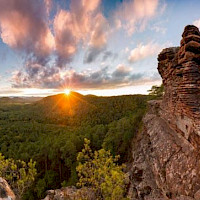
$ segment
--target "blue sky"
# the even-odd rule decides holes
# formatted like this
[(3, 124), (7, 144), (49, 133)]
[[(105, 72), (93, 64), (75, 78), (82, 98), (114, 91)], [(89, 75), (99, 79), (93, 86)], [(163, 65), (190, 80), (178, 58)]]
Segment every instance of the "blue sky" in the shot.
[(157, 85), (161, 83), (161, 79), (157, 71), (157, 55), (164, 48), (172, 46), (179, 46), (181, 35), (185, 26), (189, 24), (194, 24), (199, 27), (200, 25), (200, 1), (196, 0), (94, 0), (2, 0), (0, 3), (0, 96), (44, 96), (58, 93), (63, 91), (68, 88), (79, 92), (83, 94), (112, 95), (131, 94), (140, 93), (145, 94), (152, 85)]

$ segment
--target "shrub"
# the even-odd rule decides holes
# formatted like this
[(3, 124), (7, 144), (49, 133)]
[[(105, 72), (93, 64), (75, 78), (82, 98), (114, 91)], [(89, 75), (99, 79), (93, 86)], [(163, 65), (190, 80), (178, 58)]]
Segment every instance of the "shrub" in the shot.
[(23, 161), (19, 160), (15, 161), (14, 159), (5, 159), (5, 158), (0, 152), (0, 177), (2, 177), (6, 180), (7, 180), (13, 190), (18, 198), (19, 199), (21, 199), (23, 195), (31, 185), (35, 179), (37, 172), (35, 167), (36, 163), (31, 160), (27, 163), (26, 163)]
[(78, 155), (77, 159), (79, 163), (77, 167), (78, 177), (79, 175), (79, 180), (77, 184), (78, 187), (86, 187), (92, 189), (96, 195), (98, 200), (102, 199), (105, 200), (120, 200), (124, 199), (126, 174), (123, 171), (124, 166), (122, 164), (121, 166), (116, 163), (120, 157), (118, 156), (113, 157), (110, 152), (103, 149), (98, 150), (93, 153), (90, 147), (90, 140), (85, 139), (84, 149)]

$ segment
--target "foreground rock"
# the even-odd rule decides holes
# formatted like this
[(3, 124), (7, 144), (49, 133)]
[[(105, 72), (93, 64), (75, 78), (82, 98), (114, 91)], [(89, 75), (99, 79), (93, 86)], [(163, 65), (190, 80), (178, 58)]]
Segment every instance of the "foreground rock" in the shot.
[(7, 181), (0, 177), (0, 200), (16, 200), (16, 198), (13, 192), (7, 182)]
[(134, 142), (133, 149), (133, 162), (131, 170), (131, 185), (129, 191), (129, 196), (133, 199), (158, 200), (162, 199), (185, 200), (200, 200), (200, 111), (200, 33), (197, 27), (193, 26), (186, 26), (182, 36), (181, 47), (169, 48), (163, 50), (158, 57), (158, 69), (163, 79), (165, 93), (162, 101), (153, 101), (149, 102), (149, 110), (144, 119), (144, 130)]
[(87, 188), (77, 189), (74, 187), (63, 187), (63, 188), (55, 190), (51, 190), (47, 191), (47, 195), (44, 200), (80, 200), (84, 199), (87, 200), (94, 200), (96, 199), (95, 195), (93, 191)]

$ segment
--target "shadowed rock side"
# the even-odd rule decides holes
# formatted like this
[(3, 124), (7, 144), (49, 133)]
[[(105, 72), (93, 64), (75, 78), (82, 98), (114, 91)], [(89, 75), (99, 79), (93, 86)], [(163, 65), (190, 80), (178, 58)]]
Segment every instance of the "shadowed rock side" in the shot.
[(129, 194), (132, 199), (158, 200), (162, 199), (185, 200), (200, 200), (200, 122), (200, 33), (197, 27), (190, 25), (185, 27), (185, 29), (182, 35), (181, 47), (176, 47), (164, 49), (158, 56), (158, 70), (163, 80), (165, 93), (162, 101), (153, 101), (149, 102), (149, 110), (144, 119), (144, 130), (138, 137), (137, 141), (134, 141), (132, 173), (131, 174), (132, 179)]
[(10, 187), (7, 182), (7, 181), (0, 177), (0, 200), (16, 200), (16, 198), (13, 192), (10, 188)]

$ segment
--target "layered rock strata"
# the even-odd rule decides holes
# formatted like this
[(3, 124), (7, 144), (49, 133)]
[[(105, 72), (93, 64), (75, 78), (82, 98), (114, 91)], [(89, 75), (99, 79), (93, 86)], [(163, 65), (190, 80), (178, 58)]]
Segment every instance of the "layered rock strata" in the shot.
[(169, 199), (178, 200), (200, 200), (200, 33), (197, 27), (190, 25), (185, 27), (182, 38), (180, 47), (176, 47), (164, 49), (158, 56), (158, 70), (163, 80), (165, 91), (163, 100), (159, 101), (153, 101), (149, 102), (149, 110), (143, 120), (144, 124), (144, 129), (133, 145), (133, 162), (131, 172), (131, 185), (129, 191), (130, 199), (159, 200)]
[(185, 29), (182, 35), (181, 46), (177, 47), (164, 49), (158, 56), (158, 70), (162, 78), (165, 89), (165, 94), (163, 99), (162, 106), (163, 110), (165, 110), (166, 119), (168, 118), (170, 123), (171, 123), (178, 127), (183, 133), (185, 138), (191, 140), (193, 143), (193, 145), (200, 145), (200, 141), (192, 141), (196, 139), (196, 135), (200, 136), (200, 33), (198, 28), (189, 24)]

